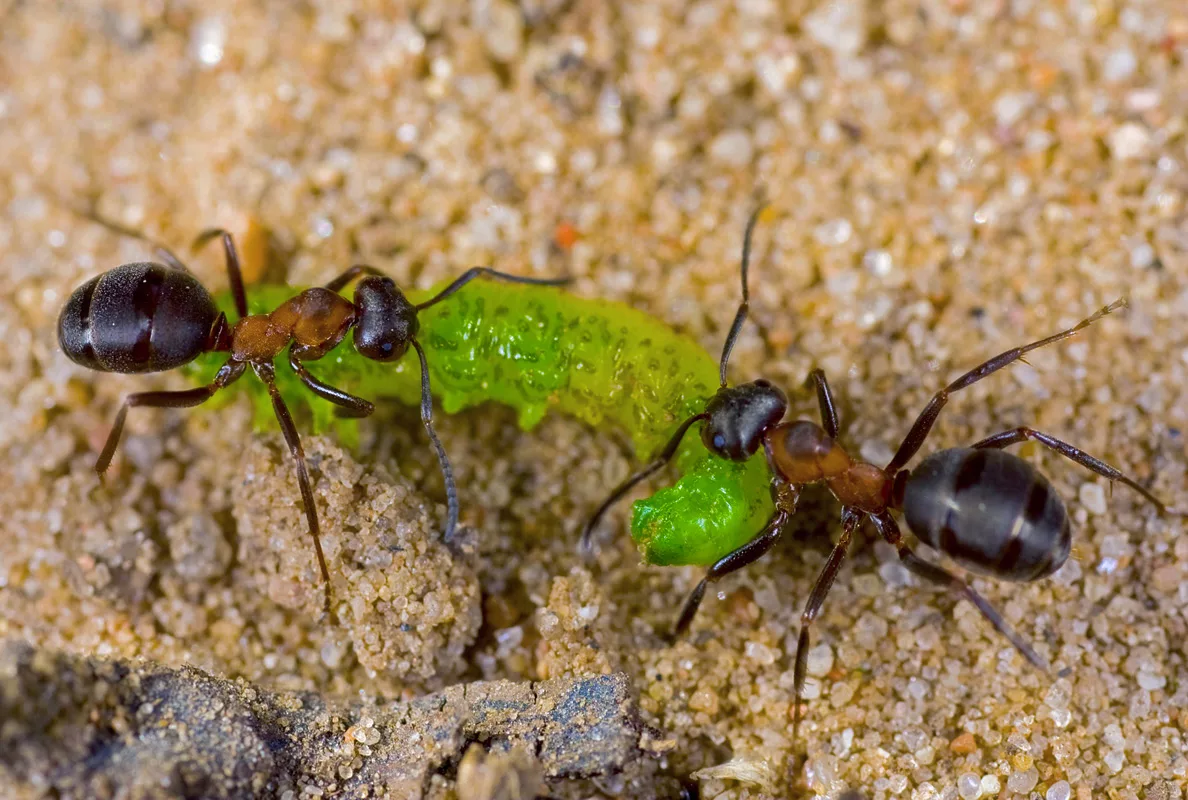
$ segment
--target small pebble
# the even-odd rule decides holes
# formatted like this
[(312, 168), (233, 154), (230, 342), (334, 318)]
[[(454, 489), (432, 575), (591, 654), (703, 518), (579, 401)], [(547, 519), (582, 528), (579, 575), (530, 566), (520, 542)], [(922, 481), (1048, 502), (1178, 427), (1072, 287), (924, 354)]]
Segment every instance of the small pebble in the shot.
[(907, 693), (914, 699), (920, 701), (924, 700), (928, 695), (930, 688), (929, 683), (913, 677), (909, 681), (907, 689)]
[(977, 750), (976, 740), (973, 734), (968, 732), (964, 732), (952, 740), (949, 745), (949, 749), (953, 752), (960, 755), (971, 754)]
[(1125, 738), (1118, 723), (1110, 723), (1104, 728), (1103, 735), (1103, 741), (1111, 748), (1117, 750), (1122, 750), (1125, 746)]
[(851, 684), (843, 682), (832, 683), (829, 695), (831, 704), (836, 708), (840, 708), (846, 706), (852, 699), (855, 692), (854, 688)]
[(591, 622), (597, 618), (600, 608), (598, 604), (591, 604), (589, 605), (582, 606), (577, 609), (577, 616), (584, 622)]
[(1071, 685), (1068, 680), (1063, 678), (1054, 682), (1047, 690), (1044, 697), (1044, 703), (1054, 709), (1062, 709), (1067, 707), (1071, 698)]
[(958, 793), (963, 800), (975, 800), (981, 796), (982, 792), (982, 782), (977, 775), (970, 773), (964, 773), (957, 779), (957, 787)]
[(814, 236), (818, 243), (824, 246), (839, 246), (847, 243), (853, 234), (853, 227), (849, 220), (842, 217), (817, 226), (814, 231)]
[(866, 42), (867, 34), (867, 24), (866, 3), (855, 0), (833, 0), (832, 2), (817, 4), (816, 9), (803, 19), (803, 28), (813, 40), (832, 50), (836, 58), (851, 57), (858, 53)]
[(508, 62), (514, 59), (519, 52), (523, 36), (523, 19), (519, 8), (506, 0), (491, 0), (485, 3), (475, 4), (481, 11), (476, 15), (480, 18), (475, 20), (477, 29), (482, 31), (485, 44), (490, 55), (498, 61)]
[(744, 167), (750, 164), (753, 158), (754, 150), (751, 138), (744, 130), (735, 129), (726, 131), (715, 138), (711, 144), (709, 152), (713, 159), (727, 165), (737, 167)]
[(1145, 269), (1155, 263), (1156, 259), (1156, 254), (1154, 249), (1148, 242), (1141, 242), (1130, 248), (1130, 263), (1133, 268), (1138, 269)]
[(834, 655), (831, 647), (827, 644), (821, 644), (809, 650), (806, 660), (806, 669), (808, 674), (817, 677), (822, 677), (828, 674), (832, 667), (834, 660)]
[(1125, 763), (1125, 756), (1123, 752), (1115, 750), (1108, 753), (1104, 758), (1104, 763), (1111, 774), (1116, 774), (1121, 771)]
[(982, 793), (988, 795), (997, 795), (1001, 789), (1001, 785), (998, 776), (991, 774), (987, 774), (982, 777), (981, 782)]
[(753, 641), (748, 641), (745, 646), (744, 650), (747, 658), (761, 665), (769, 665), (774, 663), (776, 656), (772, 649), (761, 643)]
[[(1017, 755), (1021, 753), (1025, 754), (1030, 752), (1031, 746), (1026, 736), (1017, 731), (1010, 734), (1007, 738), (1007, 745), (1008, 751)], [(1028, 767), (1023, 767), (1020, 769), (1025, 769)]]
[(702, 711), (712, 715), (717, 713), (719, 706), (719, 701), (718, 694), (710, 689), (705, 687), (700, 687), (690, 697), (688, 704), (690, 709), (697, 711)]
[(1007, 783), (1008, 790), (1020, 794), (1026, 794), (1032, 790), (1038, 782), (1038, 770), (1033, 766), (1024, 771), (1013, 771), (1008, 778)]
[(1126, 105), (1129, 110), (1134, 113), (1144, 113), (1158, 108), (1163, 102), (1163, 95), (1160, 91), (1150, 88), (1144, 88), (1135, 90), (1129, 93), (1126, 98)]
[(1028, 92), (1008, 93), (1002, 95), (995, 101), (993, 109), (995, 114), (997, 124), (1001, 127), (1009, 127), (1015, 124), (1035, 102), (1035, 96)]
[(1062, 780), (1051, 785), (1047, 790), (1045, 796), (1045, 800), (1070, 800), (1071, 794), (1071, 787), (1068, 781)]
[(933, 800), (938, 794), (934, 785), (930, 782), (925, 781), (918, 786), (911, 794), (911, 800)]
[(884, 583), (877, 574), (871, 573), (862, 573), (853, 577), (852, 584), (852, 588), (855, 594), (864, 597), (874, 597), (882, 595), (884, 591)]
[(1151, 586), (1160, 592), (1169, 594), (1175, 591), (1179, 584), (1181, 571), (1179, 565), (1173, 564), (1169, 564), (1156, 568), (1153, 572), (1151, 578)]
[(928, 737), (926, 733), (918, 728), (909, 728), (903, 732), (903, 740), (908, 749), (913, 752), (923, 747), (928, 742)]
[(844, 756), (849, 752), (854, 740), (854, 732), (852, 728), (846, 728), (840, 735), (834, 737), (834, 742), (835, 754), (839, 756)]
[(1150, 135), (1145, 127), (1137, 123), (1131, 122), (1122, 125), (1111, 132), (1108, 138), (1109, 148), (1113, 157), (1117, 160), (1122, 161), (1137, 159), (1145, 153), (1149, 145)]
[(332, 641), (324, 644), (320, 651), (320, 656), (323, 664), (330, 669), (336, 669), (339, 665), (344, 654), (344, 648), (340, 643)]
[(1137, 682), (1142, 689), (1149, 691), (1159, 690), (1165, 687), (1167, 682), (1164, 676), (1154, 673), (1146, 671), (1139, 671), (1137, 674)]
[[(868, 250), (863, 257), (863, 266), (873, 275), (877, 277), (885, 277), (893, 271), (894, 263), (892, 255), (884, 249)], [(868, 440), (861, 445), (860, 454), (872, 463), (886, 463), (893, 456), (893, 452), (887, 444)]]
[(918, 629), (915, 636), (917, 646), (922, 650), (930, 650), (936, 648), (940, 643), (940, 635), (937, 628), (929, 626)]
[(885, 562), (879, 566), (878, 571), (880, 576), (889, 588), (897, 588), (910, 585), (912, 581), (912, 577), (910, 571), (900, 562), (897, 560)]
[(1131, 50), (1123, 48), (1112, 52), (1106, 57), (1103, 67), (1103, 76), (1106, 81), (1116, 83), (1124, 81), (1131, 77), (1137, 68), (1137, 59)]
[(1088, 482), (1082, 484), (1079, 489), (1078, 494), (1081, 504), (1091, 513), (1095, 515), (1102, 515), (1106, 513), (1108, 509), (1105, 493), (1102, 487), (1096, 483)]
[(888, 621), (867, 611), (857, 622), (854, 627), (854, 640), (857, 645), (867, 650), (875, 650), (886, 637), (889, 628)]
[(203, 18), (194, 24), (190, 32), (190, 50), (193, 56), (205, 67), (214, 67), (223, 59), (227, 35), (226, 25), (223, 19), (217, 16)]

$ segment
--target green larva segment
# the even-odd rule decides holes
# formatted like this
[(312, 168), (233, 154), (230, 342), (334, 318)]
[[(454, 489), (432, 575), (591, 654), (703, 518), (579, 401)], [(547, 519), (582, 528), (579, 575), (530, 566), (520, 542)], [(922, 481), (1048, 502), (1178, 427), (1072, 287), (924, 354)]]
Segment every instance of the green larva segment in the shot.
[[(426, 350), (434, 393), (447, 414), (492, 401), (517, 409), (520, 426), (531, 430), (550, 411), (562, 412), (593, 426), (616, 426), (630, 435), (636, 453), (644, 459), (660, 449), (683, 420), (701, 409), (717, 387), (717, 364), (698, 344), (643, 313), (619, 303), (578, 297), (553, 288), (476, 280), (447, 301), (422, 311), (420, 339)], [(632, 533), (646, 563), (661, 565), (707, 565), (752, 539), (772, 512), (767, 471), (762, 454), (742, 465), (712, 457), (691, 430), (676, 460), (684, 478), (634, 506)], [(380, 363), (360, 357), (346, 341), (327, 356), (308, 365), (317, 378), (364, 398), (388, 397), (410, 405), (419, 402), (419, 369), (412, 353), (395, 363)], [(335, 418), (333, 406), (306, 391), (285, 364), (276, 369), (281, 391), (293, 408), (308, 408), (315, 432), (335, 427), (349, 441), (355, 436), (353, 421)], [(248, 292), (252, 313), (270, 311), (298, 290), (291, 287), (254, 285)], [(252, 387), (259, 425), (271, 425), (272, 412), (266, 393), (251, 377), (237, 384)], [(203, 358), (194, 373), (211, 376), (222, 358), (215, 354)], [(431, 296), (436, 290), (408, 292), (415, 303)]]
[(713, 456), (698, 444), (704, 455), (677, 483), (633, 504), (632, 537), (640, 548), (645, 563), (660, 565), (708, 565), (752, 539), (772, 515), (773, 507), (770, 496), (770, 476), (762, 453), (743, 463), (733, 462)]

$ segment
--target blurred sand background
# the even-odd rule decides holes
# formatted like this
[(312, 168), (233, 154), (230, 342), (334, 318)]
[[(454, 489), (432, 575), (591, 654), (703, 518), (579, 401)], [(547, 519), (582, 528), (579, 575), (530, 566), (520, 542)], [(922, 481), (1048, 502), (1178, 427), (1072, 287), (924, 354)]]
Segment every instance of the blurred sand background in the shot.
[[(849, 788), (868, 798), (1180, 798), (1188, 781), (1188, 543), (1181, 520), (1160, 518), (1131, 494), (1032, 447), (1019, 448), (1049, 473), (1075, 518), (1074, 558), (1052, 579), (1030, 586), (975, 583), (1065, 676), (1036, 674), (970, 607), (907, 577), (889, 550), (862, 536), (816, 627), (807, 723), (791, 741), (792, 657), (803, 600), (836, 532), (836, 506), (810, 492), (792, 538), (708, 598), (689, 638), (671, 647), (661, 637), (700, 570), (639, 567), (621, 508), (594, 564), (574, 552), (581, 522), (634, 463), (621, 436), (555, 418), (522, 435), (508, 409), (484, 408), (437, 423), (460, 478), (469, 552), (457, 556), (436, 543), (442, 486), (414, 409), (383, 407), (352, 454), (333, 438), (305, 438), (338, 589), (352, 606), (340, 628), (319, 623), (316, 572), (279, 433), (253, 434), (246, 397), (220, 410), (136, 413), (105, 489), (90, 470), (123, 393), (186, 384), (182, 376), (95, 376), (71, 365), (56, 347), (55, 318), (71, 288), (103, 270), (147, 255), (145, 246), (78, 219), (53, 196), (86, 203), (181, 250), (202, 227), (225, 224), (239, 236), (250, 276), (310, 285), (366, 259), (406, 285), (424, 287), (478, 263), (526, 275), (575, 274), (577, 293), (627, 300), (718, 350), (737, 303), (737, 266), (743, 223), (761, 187), (772, 204), (757, 234), (753, 315), (732, 360), (736, 380), (762, 375), (789, 388), (797, 414), (817, 413), (801, 382), (813, 365), (827, 369), (840, 404), (845, 442), (870, 460), (885, 461), (933, 390), (989, 354), (1063, 328), (1124, 293), (1132, 308), (958, 396), (946, 410), (925, 452), (1025, 423), (1070, 441), (1128, 471), (1171, 504), (1185, 508), (1188, 355), (1188, 7), (1178, 0), (904, 0), (632, 2), (550, 0), (450, 2), (5, 2), (0, 8), (0, 632), (46, 652), (184, 663), (270, 688), (383, 704), (477, 678), (542, 679), (623, 670), (632, 678), (645, 721), (668, 738), (624, 773), (548, 787), (554, 797), (671, 797), (676, 779), (699, 772), (703, 797), (836, 797)], [(226, 286), (215, 249), (190, 262), (209, 287)], [(46, 789), (16, 769), (12, 791), (38, 797)], [(306, 789), (334, 796), (334, 778), (310, 774)]]

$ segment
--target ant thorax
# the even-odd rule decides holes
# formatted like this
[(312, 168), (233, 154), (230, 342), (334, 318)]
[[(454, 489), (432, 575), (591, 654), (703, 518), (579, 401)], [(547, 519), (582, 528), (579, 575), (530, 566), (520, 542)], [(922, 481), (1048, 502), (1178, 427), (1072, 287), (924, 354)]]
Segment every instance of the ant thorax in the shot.
[(807, 420), (800, 420), (778, 426), (768, 432), (765, 442), (769, 461), (776, 472), (787, 481), (794, 484), (806, 484), (837, 477), (850, 468), (853, 462), (841, 446), (817, 423)]
[(884, 470), (862, 461), (856, 461), (817, 423), (805, 419), (773, 427), (766, 436), (765, 445), (769, 463), (774, 471), (790, 484), (799, 485), (823, 481), (842, 504), (870, 513), (878, 513), (886, 509), (890, 501), (892, 484)]

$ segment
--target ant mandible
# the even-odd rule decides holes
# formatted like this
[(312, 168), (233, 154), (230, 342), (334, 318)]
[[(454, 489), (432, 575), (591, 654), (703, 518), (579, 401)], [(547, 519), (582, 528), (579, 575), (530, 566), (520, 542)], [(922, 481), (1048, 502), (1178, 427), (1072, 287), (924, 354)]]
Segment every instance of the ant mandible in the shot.
[[(372, 403), (317, 380), (304, 364), (324, 357), (352, 331), (355, 349), (364, 357), (381, 362), (397, 361), (412, 347), (419, 356), (421, 375), (421, 418), (442, 470), (447, 498), (446, 541), (452, 538), (458, 519), (457, 489), (450, 461), (433, 427), (431, 388), (425, 353), (416, 336), (419, 330), (418, 313), (450, 297), (480, 275), (509, 282), (542, 285), (563, 285), (570, 278), (544, 279), (515, 276), (484, 267), (470, 268), (429, 300), (413, 305), (391, 279), (370, 265), (354, 265), (322, 287), (307, 288), (269, 313), (249, 315), (236, 247), (230, 232), (211, 228), (199, 234), (190, 248), (194, 251), (221, 237), (238, 322), (230, 323), (205, 288), (174, 253), (144, 235), (87, 211), (81, 214), (115, 232), (152, 243), (164, 263), (130, 262), (93, 278), (75, 289), (61, 312), (58, 327), (60, 347), (71, 360), (92, 370), (122, 373), (161, 372), (179, 367), (208, 352), (229, 352), (229, 357), (209, 384), (195, 389), (133, 393), (126, 397), (94, 468), (101, 479), (111, 463), (130, 407), (184, 408), (198, 406), (241, 377), (248, 366), (266, 386), (279, 424), (294, 461), (306, 518), (324, 585), (324, 610), (331, 612), (330, 576), (320, 541), (320, 528), (303, 448), (293, 419), (276, 385), (274, 359), (287, 348), (289, 365), (309, 391), (341, 408), (345, 416), (364, 417), (375, 411)], [(352, 303), (337, 293), (357, 279)]]
[(714, 562), (684, 603), (673, 633), (678, 637), (689, 628), (709, 584), (760, 559), (776, 544), (796, 508), (802, 487), (822, 481), (841, 504), (842, 531), (811, 591), (802, 616), (794, 669), (794, 739), (799, 729), (810, 630), (845, 557), (854, 531), (864, 519), (869, 519), (910, 571), (967, 599), (1033, 665), (1046, 670), (1045, 661), (1005, 621), (997, 611), (963, 579), (917, 556), (905, 541), (891, 510), (902, 512), (911, 533), (968, 570), (1005, 580), (1031, 582), (1052, 574), (1068, 559), (1071, 543), (1070, 523), (1064, 503), (1046, 478), (1028, 462), (1002, 449), (1030, 439), (1106, 478), (1130, 486), (1164, 514), (1166, 507), (1146, 489), (1112, 466), (1051, 435), (1023, 426), (992, 435), (968, 447), (945, 449), (925, 457), (914, 470), (904, 468), (921, 447), (950, 396), (1018, 360), (1031, 351), (1064, 340), (1126, 303), (1117, 300), (1069, 329), (1000, 354), (979, 365), (937, 392), (920, 414), (888, 464), (883, 468), (852, 458), (837, 441), (840, 425), (825, 372), (814, 368), (805, 384), (816, 389), (822, 424), (804, 420), (783, 422), (789, 404), (783, 390), (762, 379), (729, 388), (726, 365), (749, 309), (747, 273), (753, 234), (762, 206), (747, 220), (741, 264), (742, 300), (725, 342), (720, 362), (720, 388), (701, 412), (684, 421), (654, 461), (619, 485), (593, 515), (583, 531), (582, 546), (586, 549), (600, 517), (635, 485), (657, 471), (676, 453), (684, 434), (697, 422), (706, 448), (721, 458), (744, 462), (763, 447), (772, 476), (773, 516), (755, 538)]

